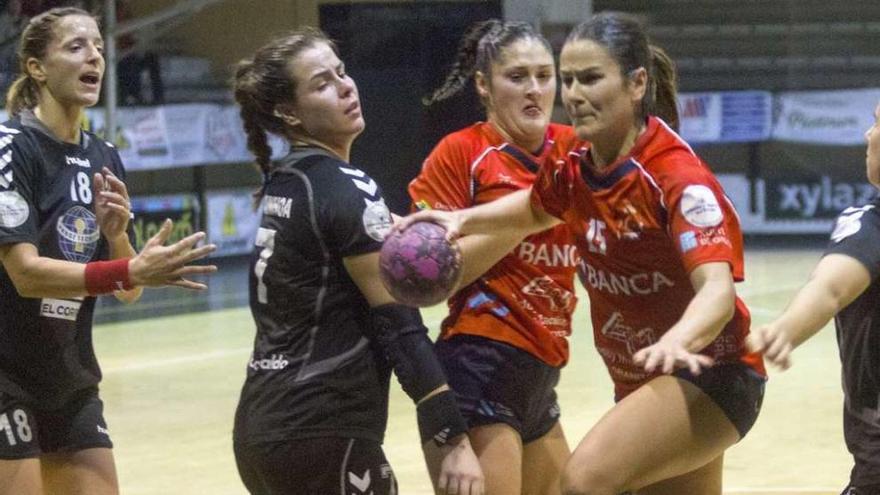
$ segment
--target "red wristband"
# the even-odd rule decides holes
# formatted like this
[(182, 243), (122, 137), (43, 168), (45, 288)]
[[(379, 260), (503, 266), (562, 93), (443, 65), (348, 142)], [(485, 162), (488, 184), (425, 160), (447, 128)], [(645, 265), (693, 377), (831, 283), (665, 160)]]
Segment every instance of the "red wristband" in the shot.
[(128, 290), (133, 288), (129, 276), (129, 264), (130, 258), (114, 259), (116, 260), (90, 262), (85, 265), (85, 285), (86, 289), (90, 295), (108, 294), (118, 290)]

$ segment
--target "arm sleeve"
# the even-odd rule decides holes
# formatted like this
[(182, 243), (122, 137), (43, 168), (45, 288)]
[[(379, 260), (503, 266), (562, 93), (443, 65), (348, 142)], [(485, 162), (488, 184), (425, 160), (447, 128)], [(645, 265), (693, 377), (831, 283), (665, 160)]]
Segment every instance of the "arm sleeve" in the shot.
[(453, 139), (444, 138), (435, 148), (423, 163), (420, 173), (409, 185), (408, 191), (413, 205), (413, 209), (432, 209), (453, 210), (466, 208), (472, 205), (472, 198), (470, 166), (473, 159), (467, 152), (461, 144), (456, 144)]
[(325, 239), (329, 239), (328, 248), (341, 258), (363, 254), (380, 250), (384, 237), (389, 233), (393, 220), (377, 183), (369, 175), (343, 162), (329, 161), (312, 169), (320, 170), (312, 180), (318, 225)]
[(20, 145), (19, 130), (3, 127), (0, 133), (0, 244), (13, 244), (21, 242), (37, 244), (38, 228), (38, 214), (36, 193), (38, 188), (38, 163), (29, 157)]
[(660, 185), (667, 209), (669, 233), (681, 256), (686, 271), (690, 272), (699, 265), (710, 262), (728, 262), (735, 280), (743, 280), (743, 257), (742, 236), (738, 215), (717, 180), (703, 163), (693, 155), (679, 152), (666, 159), (675, 162), (665, 168), (670, 172), (660, 180)]
[(836, 220), (829, 244), (826, 249), (825, 254), (842, 254), (852, 257), (864, 265), (869, 272), (872, 280), (876, 280), (880, 274), (880, 222), (880, 212), (875, 203), (867, 206), (846, 208)]

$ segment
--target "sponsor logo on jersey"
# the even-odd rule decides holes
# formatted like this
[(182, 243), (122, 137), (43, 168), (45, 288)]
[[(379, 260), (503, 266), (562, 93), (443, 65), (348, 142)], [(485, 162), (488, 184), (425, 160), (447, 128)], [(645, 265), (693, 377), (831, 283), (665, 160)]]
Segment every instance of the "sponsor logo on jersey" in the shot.
[(693, 225), (702, 228), (718, 226), (723, 219), (723, 213), (716, 197), (712, 190), (706, 186), (697, 184), (698, 185), (690, 185), (685, 188), (682, 194), (680, 210), (685, 219)]
[(292, 198), (291, 198), (268, 195), (263, 198), (263, 213), (266, 215), (279, 217), (288, 219), (290, 218), (292, 203)]
[(76, 321), (81, 305), (80, 301), (76, 301), (48, 298), (41, 299), (40, 310), (40, 316), (50, 318), (61, 319), (71, 321)]
[(551, 311), (557, 312), (561, 311), (568, 312), (572, 310), (576, 300), (573, 293), (567, 290), (556, 283), (548, 276), (544, 276), (533, 279), (521, 289), (523, 293), (530, 296), (544, 298), (549, 302)]
[(429, 203), (425, 200), (419, 200), (415, 202), (415, 205), (418, 210), (430, 210), (431, 208)]
[(97, 429), (98, 432), (102, 434), (110, 436), (109, 435), (109, 430), (105, 427), (100, 426), (102, 425), (96, 425)]
[(623, 200), (621, 205), (615, 209), (616, 224), (615, 229), (618, 238), (629, 240), (638, 240), (647, 223), (639, 211), (629, 200)]
[(517, 255), (522, 261), (536, 265), (541, 265), (549, 267), (570, 267), (577, 266), (579, 259), (578, 251), (575, 245), (563, 244), (564, 245), (542, 243), (538, 244), (530, 242), (523, 242), (518, 246)]
[[(637, 330), (625, 323), (621, 312), (615, 311), (602, 326), (601, 333), (607, 337), (614, 340), (625, 343), (629, 356), (631, 356), (640, 349), (654, 344), (656, 341), (654, 329), (647, 327)], [(628, 358), (627, 361), (632, 361)]]
[(674, 282), (662, 273), (657, 271), (627, 275), (620, 275), (595, 268), (588, 263), (583, 263), (582, 278), (585, 284), (595, 289), (615, 295), (623, 295), (630, 296), (647, 295), (659, 292), (665, 288), (670, 288), (674, 286)]
[(16, 191), (0, 191), (0, 227), (13, 228), (20, 226), (29, 218), (29, 207), (25, 199)]
[(680, 249), (683, 254), (697, 247), (696, 233), (692, 231), (688, 231), (681, 234), (679, 238)]
[(844, 210), (838, 218), (831, 236), (833, 242), (838, 243), (856, 233), (861, 229), (861, 218), (869, 210), (874, 208), (874, 205), (868, 205), (863, 207), (851, 207)]
[(358, 476), (353, 472), (348, 472), (348, 479), (349, 483), (361, 493), (366, 494), (371, 484), (371, 477), (369, 469), (367, 469), (362, 476)]
[(393, 222), (390, 212), (382, 197), (377, 201), (371, 201), (368, 199), (364, 198), (366, 205), (362, 215), (362, 220), (366, 234), (378, 242), (382, 242), (391, 230)]
[(85, 158), (73, 157), (65, 155), (65, 160), (67, 165), (75, 165), (81, 167), (87, 168), (91, 168), (91, 164), (89, 159)]
[(58, 218), (56, 226), (59, 248), (68, 260), (81, 263), (89, 262), (94, 254), (101, 236), (94, 213), (81, 206), (74, 206)]
[(269, 358), (259, 359), (251, 358), (248, 367), (256, 371), (267, 370), (283, 370), (289, 365), (289, 361), (281, 354), (272, 354)]

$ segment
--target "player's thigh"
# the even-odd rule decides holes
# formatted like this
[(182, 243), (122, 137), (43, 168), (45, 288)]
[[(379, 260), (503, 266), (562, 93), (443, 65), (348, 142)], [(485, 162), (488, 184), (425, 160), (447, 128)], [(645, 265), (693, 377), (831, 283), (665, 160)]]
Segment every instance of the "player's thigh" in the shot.
[(570, 448), (561, 426), (558, 420), (550, 431), (541, 437), (528, 443), (523, 446), (522, 467), (522, 494), (527, 495), (556, 495), (560, 493), (560, 477), (563, 469), (571, 454)]
[(632, 490), (693, 471), (718, 457), (740, 438), (738, 431), (722, 410), (711, 398), (690, 382), (670, 376), (661, 376), (645, 384), (615, 405), (587, 434), (575, 450), (565, 469), (566, 483), (576, 487), (600, 486), (621, 491)]
[(685, 474), (661, 481), (638, 490), (637, 495), (678, 495), (685, 494), (718, 495), (722, 493), (723, 458), (723, 454), (704, 466)]
[(43, 488), (40, 473), (40, 464), (38, 459), (34, 458), (27, 459), (7, 460), (0, 460), (0, 495), (43, 495)]
[(119, 493), (118, 481), (113, 454), (111, 448), (90, 448), (71, 452), (57, 452), (44, 454), (41, 458), (41, 467), (44, 483), (48, 493), (55, 495), (115, 495)]
[(39, 457), (41, 453), (37, 429), (37, 420), (31, 407), (23, 401), (4, 392), (0, 392), (0, 495), (42, 494)]
[(485, 477), (486, 492), (495, 495), (519, 495), (521, 491), (521, 468), (523, 456), (523, 447), (519, 432), (509, 425), (502, 423), (496, 423), (474, 427), (469, 430), (469, 437), (472, 446), (478, 458)]

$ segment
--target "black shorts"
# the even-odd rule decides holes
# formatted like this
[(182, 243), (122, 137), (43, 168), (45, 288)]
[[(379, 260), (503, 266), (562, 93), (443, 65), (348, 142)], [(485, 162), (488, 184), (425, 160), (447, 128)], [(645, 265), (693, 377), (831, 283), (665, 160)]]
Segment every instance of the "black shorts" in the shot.
[(0, 459), (14, 460), (39, 457), (43, 453), (72, 452), (93, 448), (113, 448), (103, 414), (103, 403), (98, 395), (98, 389), (94, 387), (79, 392), (63, 407), (53, 410), (43, 410), (30, 403), (0, 392)]
[(681, 369), (675, 372), (674, 376), (694, 384), (710, 397), (722, 410), (739, 432), (741, 439), (745, 436), (755, 423), (761, 408), (764, 394), (766, 379), (749, 366), (741, 363), (723, 363), (704, 369), (700, 375), (694, 375), (687, 369)]
[(560, 369), (549, 365), (526, 352), (507, 344), (476, 336), (457, 335), (447, 340), (438, 340), (435, 346), (436, 353), (446, 372), (449, 386), (453, 389), (460, 409), (470, 428), (501, 423), (509, 425), (519, 433), (524, 443), (536, 440), (548, 433), (559, 420), (560, 413), (555, 388), (560, 378)]
[(302, 439), (292, 439), (275, 442), (247, 443), (234, 442), (234, 452), (239, 474), (245, 486), (252, 495), (343, 495), (356, 494), (397, 495), (397, 481), (379, 443), (370, 440), (335, 437), (314, 437)]

